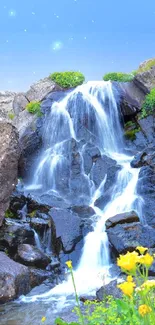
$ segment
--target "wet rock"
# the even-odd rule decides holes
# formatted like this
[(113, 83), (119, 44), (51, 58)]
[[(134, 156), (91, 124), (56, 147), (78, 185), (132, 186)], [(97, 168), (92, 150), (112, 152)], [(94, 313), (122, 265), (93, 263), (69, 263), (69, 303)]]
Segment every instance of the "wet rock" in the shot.
[(99, 150), (99, 149), (92, 144), (91, 143), (87, 143), (84, 147), (83, 151), (84, 167), (85, 173), (88, 175), (90, 172), (93, 164), (100, 156), (101, 158), (101, 154)]
[(62, 248), (65, 253), (68, 253), (74, 250), (76, 244), (79, 242), (82, 237), (81, 226), (81, 221), (78, 215), (67, 209), (53, 208), (50, 210), (50, 214), (55, 224), (56, 232), (56, 238), (61, 240), (62, 244)]
[(142, 152), (141, 152), (137, 154), (131, 162), (131, 167), (135, 168), (139, 168), (143, 166), (148, 166), (148, 165), (152, 166), (155, 165), (155, 152), (148, 152), (147, 154), (147, 150)]
[(14, 126), (6, 120), (0, 119), (0, 190), (0, 227), (2, 224), (3, 220), (5, 211), (6, 211), (9, 205), (9, 198), (17, 183), (18, 164), (19, 154), (18, 132)]
[(149, 116), (143, 119), (139, 120), (139, 124), (142, 131), (147, 140), (147, 143), (150, 144), (154, 145), (155, 143), (155, 131), (154, 133), (155, 127), (155, 115), (149, 115)]
[(30, 282), (31, 288), (33, 288), (40, 285), (44, 280), (45, 282), (45, 280), (50, 278), (52, 281), (53, 276), (53, 272), (48, 271), (40, 269), (29, 268), (30, 274)]
[(145, 218), (146, 222), (150, 225), (155, 228), (155, 193), (154, 189), (155, 181), (155, 166), (154, 164), (150, 166), (145, 166), (141, 168), (139, 175), (139, 177), (137, 187), (137, 192), (142, 198), (142, 207), (143, 215)]
[(154, 89), (155, 85), (155, 66), (152, 67), (152, 68), (146, 71), (139, 73), (135, 76), (134, 81), (135, 85), (136, 85), (146, 93), (150, 92), (153, 87)]
[(47, 266), (50, 262), (50, 258), (37, 248), (31, 245), (27, 244), (22, 244), (18, 246), (17, 255), (17, 260), (19, 261), (23, 264), (29, 266), (34, 266), (43, 269), (47, 267)]
[(12, 253), (16, 251), (17, 247), (19, 244), (28, 243), (33, 245), (35, 242), (34, 237), (34, 233), (32, 229), (30, 228), (29, 224), (24, 223), (22, 224), (16, 222), (14, 223), (8, 219), (5, 224), (0, 230), (0, 248), (2, 249), (7, 248), (11, 249), (11, 251)]
[(42, 233), (49, 227), (51, 222), (50, 223), (50, 219), (49, 215), (47, 220), (45, 220), (41, 218), (35, 217), (37, 218), (33, 217), (30, 219), (30, 223), (31, 227), (37, 231), (42, 232)]
[(98, 158), (94, 164), (92, 169), (91, 172), (91, 178), (95, 184), (97, 188), (101, 185), (101, 183), (107, 175), (106, 181), (104, 187), (104, 191), (109, 190), (112, 185), (114, 185), (117, 174), (117, 173), (120, 168), (117, 164), (116, 161), (110, 158), (105, 155), (103, 155), (102, 158)]
[(105, 224), (106, 225), (106, 229), (108, 229), (114, 227), (118, 224), (128, 223), (137, 222), (139, 221), (139, 218), (136, 212), (135, 211), (131, 211), (129, 212), (121, 213), (114, 216), (108, 219)]
[(117, 255), (120, 254), (125, 253), (128, 251), (132, 251), (138, 246), (142, 246), (146, 247), (151, 248), (155, 247), (155, 229), (147, 225), (143, 225), (138, 222), (134, 222), (134, 223), (117, 224), (115, 227), (111, 228), (110, 227), (107, 231), (108, 238), (113, 250), (115, 251)]
[(14, 98), (16, 94), (15, 92), (5, 91), (0, 91), (0, 118), (8, 118), (8, 114), (11, 113), (13, 113), (13, 109), (12, 105)]
[(93, 208), (89, 206), (74, 206), (70, 208), (72, 209), (72, 211), (78, 214), (82, 219), (86, 219), (89, 218), (95, 214), (95, 212)]
[(115, 298), (120, 298), (122, 297), (122, 293), (121, 292), (117, 287), (117, 282), (118, 281), (114, 280), (112, 281), (108, 284), (102, 287), (96, 292), (96, 296), (99, 301), (103, 301), (104, 297), (107, 296), (113, 296)]
[(30, 280), (29, 271), (27, 267), (13, 261), (4, 253), (0, 252), (0, 303), (4, 303), (14, 299), (18, 297), (23, 294), (27, 294), (29, 292), (30, 288)]

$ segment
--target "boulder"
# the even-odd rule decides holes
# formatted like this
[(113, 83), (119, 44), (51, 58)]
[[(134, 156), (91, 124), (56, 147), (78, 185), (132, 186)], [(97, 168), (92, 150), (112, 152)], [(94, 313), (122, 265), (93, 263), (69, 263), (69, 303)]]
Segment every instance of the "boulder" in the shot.
[(13, 113), (13, 106), (12, 106), (14, 98), (16, 94), (15, 92), (5, 91), (0, 91), (0, 118), (8, 118), (8, 114), (11, 113)]
[(106, 285), (101, 287), (96, 293), (97, 300), (102, 301), (104, 300), (105, 296), (113, 296), (115, 298), (120, 298), (122, 297), (122, 293), (121, 292), (117, 287), (117, 280), (114, 280), (112, 281)]
[(97, 189), (100, 186), (105, 177), (107, 177), (106, 180), (104, 187), (104, 191), (109, 190), (115, 182), (118, 170), (120, 170), (120, 166), (118, 166), (116, 161), (110, 158), (105, 155), (101, 156), (103, 157), (97, 159), (94, 164), (91, 170), (91, 174), (90, 175)]
[(107, 220), (105, 224), (106, 225), (106, 229), (108, 229), (114, 227), (118, 224), (128, 223), (137, 222), (139, 221), (139, 218), (136, 212), (134, 211), (129, 211), (131, 212), (126, 212), (118, 214), (108, 219)]
[(33, 288), (40, 285), (44, 280), (45, 282), (45, 280), (50, 278), (52, 281), (53, 276), (53, 272), (40, 269), (36, 269), (31, 267), (29, 268), (30, 274), (30, 282), (31, 288)]
[(132, 116), (133, 117), (140, 111), (142, 103), (145, 97), (145, 93), (137, 86), (136, 87), (135, 83), (131, 81), (132, 82), (124, 82), (126, 83), (120, 82), (119, 83), (115, 82), (113, 84), (114, 90), (117, 90), (118, 94), (117, 92), (118, 103), (120, 106), (121, 112), (125, 120), (129, 120)]
[(118, 224), (111, 228), (107, 229), (107, 233), (109, 241), (112, 246), (112, 248), (117, 255), (124, 253), (128, 251), (133, 251), (138, 246), (142, 246), (146, 247), (151, 248), (155, 247), (155, 229), (147, 225), (142, 225), (141, 223), (137, 222), (132, 222), (134, 223), (130, 223)]
[(135, 76), (134, 81), (135, 85), (137, 86), (145, 92), (145, 94), (146, 94), (151, 91), (152, 88), (155, 88), (155, 66), (153, 66), (153, 67), (146, 71), (139, 73)]
[(0, 253), (0, 303), (5, 303), (18, 297), (23, 294), (27, 294), (29, 292), (30, 288), (30, 278), (29, 271), (27, 267), (15, 262), (8, 257), (5, 253), (1, 252)]
[(12, 222), (11, 220), (7, 219), (5, 223), (0, 230), (0, 248), (3, 249), (8, 248), (11, 253), (14, 253), (16, 250), (18, 245), (21, 244), (25, 243), (32, 244), (32, 245), (35, 244), (34, 231), (30, 228), (29, 224), (23, 223)]
[(50, 262), (50, 258), (45, 254), (37, 248), (31, 245), (27, 244), (22, 244), (18, 246), (18, 247), (16, 259), (23, 264), (29, 266), (34, 266), (43, 269), (47, 267), (47, 266)]
[(42, 101), (50, 92), (59, 91), (57, 90), (62, 90), (60, 86), (59, 86), (48, 77), (43, 79), (42, 79), (32, 85), (29, 90), (25, 93), (25, 95), (29, 102), (34, 101)]
[(2, 225), (3, 217), (4, 219), (4, 214), (9, 204), (9, 198), (17, 183), (18, 166), (19, 152), (18, 133), (15, 127), (10, 123), (6, 120), (2, 119), (0, 119), (0, 190), (1, 188), (0, 195), (0, 226)]
[[(134, 159), (131, 162), (131, 167), (134, 168), (139, 168), (145, 166), (151, 166), (155, 165), (155, 151), (153, 150), (154, 151), (148, 150), (142, 152), (141, 152), (135, 155)], [(148, 154), (147, 152), (148, 151)]]
[(24, 111), (26, 106), (29, 102), (29, 101), (26, 97), (24, 93), (17, 93), (14, 97), (13, 104), (12, 102), (13, 110), (16, 116), (20, 114), (19, 113), (23, 111), (23, 109)]
[(73, 251), (77, 243), (81, 240), (82, 236), (81, 225), (81, 221), (79, 216), (68, 209), (52, 208), (50, 211), (51, 218), (52, 218), (55, 224), (56, 234), (56, 238), (60, 240), (62, 244), (62, 248), (65, 253), (69, 253)]

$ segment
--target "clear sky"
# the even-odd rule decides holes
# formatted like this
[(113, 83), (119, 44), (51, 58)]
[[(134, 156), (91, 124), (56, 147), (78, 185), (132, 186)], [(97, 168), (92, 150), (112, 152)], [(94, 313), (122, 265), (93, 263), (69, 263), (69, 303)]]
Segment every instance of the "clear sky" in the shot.
[(144, 60), (155, 56), (155, 0), (43, 0), (0, 0), (0, 90), (13, 90), (17, 91), (26, 90), (35, 81), (46, 76), (55, 71), (75, 70), (79, 70), (85, 74), (87, 80), (101, 80), (104, 73), (112, 71), (118, 71), (129, 72), (134, 69)]

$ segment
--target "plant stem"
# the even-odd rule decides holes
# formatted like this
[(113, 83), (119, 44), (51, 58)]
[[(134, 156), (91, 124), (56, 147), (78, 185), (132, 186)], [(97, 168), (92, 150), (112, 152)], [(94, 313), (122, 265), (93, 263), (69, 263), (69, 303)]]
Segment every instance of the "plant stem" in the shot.
[(82, 324), (83, 325), (85, 325), (84, 319), (83, 315), (81, 311), (80, 304), (76, 288), (74, 277), (72, 268), (69, 270), (71, 271), (71, 275), (74, 289), (75, 294), (75, 298), (78, 306), (80, 316)]

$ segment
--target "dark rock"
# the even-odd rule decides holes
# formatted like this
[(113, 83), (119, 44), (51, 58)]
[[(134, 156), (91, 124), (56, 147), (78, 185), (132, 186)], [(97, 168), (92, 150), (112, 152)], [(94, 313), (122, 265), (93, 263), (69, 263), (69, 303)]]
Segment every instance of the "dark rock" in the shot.
[(137, 192), (142, 198), (142, 207), (143, 215), (145, 218), (146, 222), (150, 225), (155, 228), (155, 193), (154, 189), (155, 183), (155, 165), (151, 165), (153, 166), (146, 166), (142, 167), (140, 171), (139, 176), (137, 187)]
[(18, 246), (17, 255), (17, 260), (21, 262), (23, 264), (29, 266), (34, 266), (43, 269), (50, 263), (50, 258), (37, 248), (31, 245), (27, 244), (22, 244)]
[(29, 268), (30, 274), (30, 282), (31, 288), (33, 288), (40, 285), (44, 281), (47, 279), (51, 278), (51, 280), (53, 276), (53, 272), (48, 271), (39, 269)]
[(139, 221), (139, 218), (136, 212), (135, 211), (131, 211), (129, 212), (121, 213), (114, 216), (108, 219), (107, 220), (105, 224), (106, 225), (106, 229), (112, 228), (113, 227), (117, 225), (118, 224), (128, 223), (137, 222)]
[(120, 108), (123, 116), (125, 120), (129, 120), (132, 116), (133, 117), (140, 111), (143, 100), (144, 100), (145, 94), (141, 89), (134, 84), (134, 82), (124, 82), (126, 83), (120, 82), (118, 83), (114, 82), (113, 85), (114, 89), (116, 88), (118, 92), (118, 103), (120, 104)]
[(79, 242), (82, 237), (81, 226), (81, 221), (78, 215), (69, 210), (65, 209), (53, 208), (50, 210), (50, 214), (55, 224), (56, 232), (56, 237), (57, 239), (61, 239), (63, 251), (66, 253), (68, 253), (72, 251), (77, 243)]
[(51, 223), (50, 218), (48, 215), (48, 220), (45, 220), (41, 218), (35, 217), (37, 218), (32, 217), (34, 218), (31, 218), (30, 223), (31, 227), (37, 231), (41, 232), (45, 232), (43, 231), (46, 230), (49, 226)]
[(13, 261), (4, 253), (0, 252), (0, 303), (4, 303), (14, 299), (18, 297), (23, 294), (27, 294), (29, 292), (30, 288), (30, 281), (29, 270), (27, 267)]
[(122, 293), (121, 292), (117, 287), (117, 282), (118, 281), (114, 280), (112, 281), (108, 284), (102, 287), (96, 292), (96, 296), (99, 301), (103, 301), (105, 296), (113, 296), (115, 298), (120, 298), (122, 297)]
[(16, 128), (10, 123), (6, 120), (0, 120), (0, 227), (2, 224), (5, 212), (7, 209), (9, 205), (9, 198), (17, 183), (18, 163), (19, 155), (19, 151), (18, 134)]
[(99, 149), (92, 144), (90, 143), (86, 143), (88, 144), (84, 145), (84, 149), (82, 150), (83, 152), (84, 166), (84, 170), (87, 175), (90, 173), (93, 163), (100, 157), (101, 157), (101, 153), (100, 153)]
[(111, 245), (115, 252), (118, 254), (126, 253), (128, 251), (132, 251), (138, 246), (142, 246), (146, 247), (151, 248), (155, 247), (155, 229), (147, 225), (143, 225), (138, 222), (133, 222), (135, 223), (126, 224), (128, 223), (122, 224), (118, 224), (114, 227), (107, 230), (107, 234)]
[(148, 166), (148, 165), (152, 166), (155, 165), (155, 152), (148, 152), (148, 155), (146, 151), (141, 152), (137, 154), (131, 162), (131, 167), (135, 168), (139, 168), (143, 166)]
[(155, 115), (149, 115), (149, 116), (143, 119), (139, 120), (139, 124), (142, 131), (146, 138), (148, 143), (150, 143), (155, 144)]
[(104, 191), (109, 190), (112, 185), (114, 185), (117, 173), (120, 168), (117, 164), (116, 161), (110, 158), (105, 155), (101, 156), (103, 157), (97, 159), (91, 171), (91, 178), (95, 184), (96, 187), (99, 187), (107, 174), (107, 178), (104, 187)]
[(25, 93), (26, 98), (30, 101), (41, 101), (46, 98), (47, 95), (52, 92), (59, 90), (61, 90), (61, 88), (54, 82), (48, 77), (43, 79), (42, 79), (32, 85), (29, 90)]
[(8, 219), (5, 224), (0, 230), (0, 245), (1, 249), (8, 248), (9, 248), (13, 249), (12, 253), (13, 252), (16, 250), (18, 245), (21, 244), (28, 243), (33, 245), (35, 242), (34, 237), (34, 233), (33, 231), (28, 224), (22, 223), (24, 224), (17, 223), (15, 222), (14, 224)]
[(95, 214), (95, 212), (93, 208), (89, 206), (75, 206), (71, 207), (72, 211), (78, 214), (82, 219), (89, 218)]

